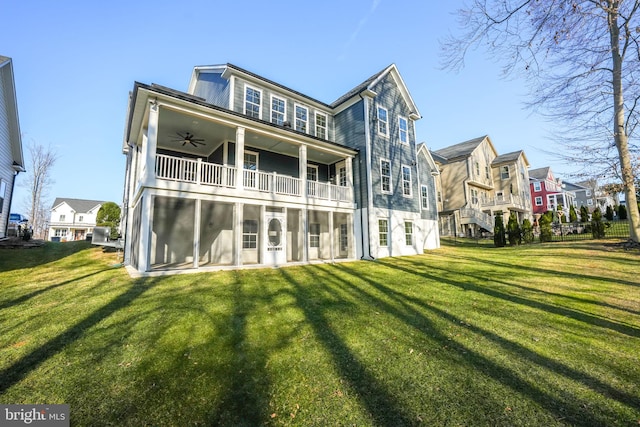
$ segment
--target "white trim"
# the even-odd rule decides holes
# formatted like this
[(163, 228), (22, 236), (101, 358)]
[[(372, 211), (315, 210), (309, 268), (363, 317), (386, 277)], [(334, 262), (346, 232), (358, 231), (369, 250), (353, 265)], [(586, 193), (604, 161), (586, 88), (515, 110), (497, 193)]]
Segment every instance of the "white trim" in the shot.
[[(306, 168), (307, 168), (306, 175), (306, 179), (309, 181), (313, 181), (318, 182), (319, 180), (319, 167), (316, 165), (307, 163)], [(315, 169), (315, 180), (309, 180), (308, 173), (308, 169), (310, 168)]]
[[(377, 134), (389, 138), (389, 129), (390, 125), (389, 122), (389, 114), (388, 110), (384, 107), (380, 105), (376, 105), (376, 130)], [(383, 122), (380, 117), (380, 110), (384, 110), (386, 118)], [(385, 123), (386, 127), (384, 132), (381, 131), (381, 123)]]
[[(314, 114), (314, 120), (315, 124), (314, 129), (314, 135), (317, 137), (324, 139), (329, 139), (328, 130), (328, 115), (324, 113), (319, 111), (315, 111)], [(325, 134), (324, 138), (320, 137), (318, 134), (318, 116), (322, 116), (325, 120), (325, 126), (323, 127)]]
[[(262, 119), (262, 114), (263, 94), (263, 90), (253, 86), (245, 83), (243, 93), (243, 114), (252, 117), (259, 119)], [(249, 89), (253, 90), (259, 94), (258, 113), (257, 117), (247, 114), (247, 92)], [(252, 102), (251, 104), (256, 105)]]
[[(409, 246), (413, 247), (414, 245), (415, 239), (414, 224), (413, 220), (409, 220), (405, 219), (403, 223), (404, 241), (405, 246)], [(407, 234), (407, 224), (411, 225), (411, 231), (410, 235)], [(407, 243), (407, 237), (409, 237), (409, 235), (411, 240), (410, 243)]]
[[(380, 181), (380, 186), (381, 184), (380, 191), (384, 194), (393, 194), (392, 173), (391, 164), (390, 160), (383, 158), (381, 158), (379, 163)], [(388, 168), (389, 172), (388, 176), (389, 180), (389, 189), (384, 191), (383, 182), (382, 162), (387, 162), (388, 164)]]
[(540, 181), (534, 181), (533, 184), (534, 192), (540, 192), (542, 188), (541, 183)]
[(534, 200), (535, 205), (538, 206), (543, 206), (543, 200), (542, 196), (536, 196)]
[[(420, 187), (421, 207), (421, 209), (429, 209), (429, 195), (428, 186), (424, 184), (421, 184)], [(426, 194), (427, 195), (423, 194), (423, 189), (425, 190)], [(426, 207), (425, 204), (425, 199), (426, 201)]]

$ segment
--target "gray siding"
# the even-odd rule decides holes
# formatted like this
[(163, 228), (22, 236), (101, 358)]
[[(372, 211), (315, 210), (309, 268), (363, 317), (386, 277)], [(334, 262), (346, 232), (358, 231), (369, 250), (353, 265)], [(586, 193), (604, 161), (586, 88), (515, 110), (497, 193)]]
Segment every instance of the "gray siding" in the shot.
[(222, 77), (220, 73), (200, 73), (194, 89), (194, 95), (205, 99), (208, 103), (229, 109), (229, 82)]
[[(430, 166), (425, 154), (422, 151), (418, 156), (419, 183), (422, 188), (423, 184), (427, 187), (428, 195), (428, 209), (421, 212), (421, 219), (437, 220), (438, 216), (437, 211), (436, 189), (434, 177), (431, 174)], [(418, 194), (421, 207), (422, 199), (421, 188), (420, 189), (420, 193)]]
[(336, 142), (342, 145), (359, 150), (361, 151), (355, 158), (353, 164), (353, 182), (358, 208), (366, 207), (368, 203), (368, 196), (367, 187), (368, 183), (366, 161), (366, 148), (364, 110), (364, 102), (361, 100), (335, 116), (335, 124)]
[(5, 93), (7, 82), (3, 80), (8, 78), (6, 74), (0, 68), (0, 178), (6, 187), (5, 194), (0, 194), (0, 198), (4, 198), (0, 210), (0, 237), (4, 237), (8, 223), (9, 214), (11, 206), (13, 181), (14, 179), (14, 172), (12, 167), (13, 161), (11, 142), (11, 135), (8, 108), (7, 107), (7, 99), (11, 98)]
[[(393, 78), (389, 74), (372, 89), (378, 94), (372, 102), (370, 113), (372, 150), (371, 160), (373, 195), (373, 206), (379, 208), (415, 212), (419, 211), (420, 202), (416, 163), (416, 144), (414, 136), (414, 123), (409, 117), (411, 112), (404, 100)], [(391, 165), (392, 187), (392, 194), (383, 194), (381, 190), (380, 159), (388, 159)], [(388, 117), (389, 137), (378, 134), (377, 110), (378, 105), (388, 110)], [(402, 165), (410, 166), (411, 172), (411, 197), (403, 196), (402, 175)], [(398, 119), (401, 115), (408, 120), (408, 144), (400, 143)]]

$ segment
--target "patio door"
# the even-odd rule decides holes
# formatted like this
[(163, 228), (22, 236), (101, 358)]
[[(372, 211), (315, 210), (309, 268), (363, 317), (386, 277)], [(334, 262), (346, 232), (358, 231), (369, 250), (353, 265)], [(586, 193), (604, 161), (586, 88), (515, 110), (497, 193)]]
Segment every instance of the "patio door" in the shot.
[(286, 241), (287, 240), (286, 233), (286, 218), (284, 214), (280, 212), (265, 212), (264, 222), (266, 233), (264, 233), (265, 237), (263, 239), (263, 251), (265, 255), (265, 263), (272, 265), (281, 265), (286, 264), (287, 260)]

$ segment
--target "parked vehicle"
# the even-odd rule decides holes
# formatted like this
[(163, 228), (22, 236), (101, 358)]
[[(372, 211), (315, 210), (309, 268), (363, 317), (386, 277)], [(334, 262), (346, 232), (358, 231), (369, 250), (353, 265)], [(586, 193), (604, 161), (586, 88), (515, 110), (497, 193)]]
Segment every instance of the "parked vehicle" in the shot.
[(9, 219), (8, 232), (8, 236), (17, 236), (20, 234), (20, 230), (24, 230), (28, 224), (28, 218), (21, 214), (17, 213), (10, 213)]

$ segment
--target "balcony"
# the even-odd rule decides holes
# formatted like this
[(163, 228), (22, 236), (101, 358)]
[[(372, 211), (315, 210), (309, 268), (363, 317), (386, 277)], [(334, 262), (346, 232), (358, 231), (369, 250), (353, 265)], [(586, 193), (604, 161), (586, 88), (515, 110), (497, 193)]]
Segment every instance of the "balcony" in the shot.
[[(242, 170), (242, 189), (268, 194), (276, 194), (297, 197), (306, 196), (313, 199), (353, 203), (353, 192), (351, 186), (340, 186), (333, 184), (314, 181), (307, 181), (306, 194), (303, 193), (303, 187), (301, 179), (272, 172), (265, 172), (257, 170)], [(156, 154), (156, 169), (155, 174), (156, 178), (178, 182), (183, 182), (198, 185), (232, 188), (236, 188), (238, 171), (236, 167), (228, 166), (207, 162), (197, 159), (180, 158), (161, 154)]]
[(487, 199), (481, 200), (480, 204), (482, 208), (493, 207), (508, 207), (514, 209), (525, 210), (529, 209), (527, 205), (520, 196), (511, 194), (504, 196), (498, 196), (494, 198)]

